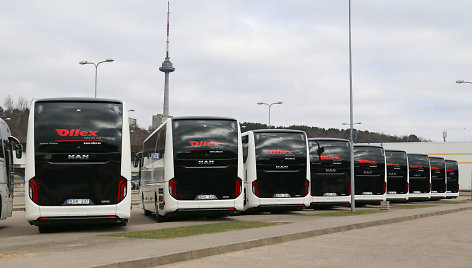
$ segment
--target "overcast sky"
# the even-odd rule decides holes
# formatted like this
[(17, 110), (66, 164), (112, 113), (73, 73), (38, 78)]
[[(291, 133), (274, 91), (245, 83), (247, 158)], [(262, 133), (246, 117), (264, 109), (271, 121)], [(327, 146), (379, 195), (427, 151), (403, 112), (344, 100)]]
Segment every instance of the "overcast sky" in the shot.
[[(243, 121), (268, 123), (268, 108), (255, 103), (283, 101), (283, 105), (272, 105), (271, 120), (274, 125), (303, 124), (327, 128), (342, 128), (342, 122), (349, 122), (348, 7), (348, 0), (247, 1), (243, 0), (171, 0), (170, 58), (176, 69), (170, 76), (170, 113), (175, 116), (190, 115), (219, 115), (233, 117)], [(67, 1), (63, 0), (17, 1), (2, 0), (0, 11), (0, 106), (7, 94), (14, 97), (39, 98), (68, 96), (94, 97), (94, 66), (77, 64), (82, 60), (96, 62), (112, 57), (116, 62), (100, 64), (98, 71), (98, 96), (123, 100), (136, 112), (131, 113), (145, 129), (150, 125), (152, 114), (162, 113), (163, 103), (164, 74), (158, 70), (165, 56), (165, 42), (167, 1), (143, 0), (134, 1), (98, 0)], [(352, 42), (353, 64), (354, 120), (362, 122), (359, 129), (398, 135), (414, 134), (435, 141), (441, 141), (443, 129), (447, 131), (449, 141), (472, 140), (472, 84), (455, 84), (456, 79), (472, 80), (472, 0), (352, 0)]]

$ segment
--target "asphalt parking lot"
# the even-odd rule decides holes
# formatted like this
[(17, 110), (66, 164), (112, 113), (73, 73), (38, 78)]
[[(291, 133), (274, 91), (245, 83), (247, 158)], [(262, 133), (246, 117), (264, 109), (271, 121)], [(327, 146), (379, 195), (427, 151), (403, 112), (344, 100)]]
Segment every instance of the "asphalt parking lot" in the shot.
[[(393, 204), (390, 210), (381, 212), (379, 206), (371, 206), (356, 209), (360, 211), (371, 210), (381, 213), (354, 216), (334, 217), (313, 216), (322, 213), (329, 213), (334, 210), (313, 211), (309, 210), (276, 214), (265, 213), (213, 219), (199, 218), (181, 218), (171, 222), (156, 223), (152, 217), (146, 217), (138, 206), (134, 206), (128, 227), (115, 227), (98, 225), (62, 228), (51, 234), (39, 234), (36, 227), (29, 225), (24, 218), (24, 211), (15, 211), (13, 217), (0, 222), (0, 267), (23, 267), (31, 265), (38, 267), (83, 267), (107, 265), (103, 267), (151, 267), (155, 265), (249, 248), (275, 244), (307, 237), (315, 237), (325, 234), (339, 233), (341, 236), (345, 231), (387, 224), (395, 225), (400, 222), (416, 218), (433, 219), (438, 215), (466, 210), (470, 214), (472, 202), (468, 201), (469, 197), (459, 197), (461, 199), (437, 202), (432, 201), (417, 203)], [(283, 222), (288, 224), (261, 228), (165, 240), (112, 238), (100, 236), (101, 234), (155, 229), (227, 221), (243, 221), (260, 221)], [(334, 211), (349, 211), (348, 207), (335, 207)], [(401, 209), (396, 207), (411, 206), (414, 209)], [(455, 213), (444, 215), (454, 219)], [(113, 266), (120, 262), (122, 266)], [(132, 266), (123, 266), (127, 263)]]

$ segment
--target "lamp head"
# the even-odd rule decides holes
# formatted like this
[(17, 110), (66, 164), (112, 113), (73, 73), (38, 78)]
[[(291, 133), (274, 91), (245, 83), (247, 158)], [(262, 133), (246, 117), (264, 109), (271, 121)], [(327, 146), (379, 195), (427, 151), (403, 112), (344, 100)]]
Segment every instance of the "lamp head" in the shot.
[(459, 84), (464, 83), (464, 80), (456, 80), (456, 83)]
[(79, 64), (83, 65), (89, 63), (86, 61), (80, 61)]
[(283, 104), (283, 102), (282, 101), (278, 101), (278, 102), (275, 103), (277, 104)]
[(114, 60), (110, 58), (109, 58), (104, 61), (106, 62), (113, 62)]

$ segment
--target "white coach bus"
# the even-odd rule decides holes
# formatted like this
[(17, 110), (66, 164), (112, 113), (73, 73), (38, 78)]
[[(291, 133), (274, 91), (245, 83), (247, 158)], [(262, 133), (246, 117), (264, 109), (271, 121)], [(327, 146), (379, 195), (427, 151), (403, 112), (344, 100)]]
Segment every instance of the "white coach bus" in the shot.
[(409, 173), (409, 179), (410, 183), (409, 188), (409, 201), (422, 200), (429, 200), (431, 196), (431, 174), (430, 161), (428, 155), (422, 154), (418, 154), (408, 153)]
[(385, 150), (386, 160), (387, 164), (387, 201), (408, 201), (409, 183), (409, 176), (408, 159), (406, 151), (396, 150)]
[(459, 195), (459, 173), (458, 164), (456, 160), (452, 160), (446, 159), (446, 163), (447, 181), (447, 185), (446, 198), (457, 198)]
[(53, 99), (41, 99), (33, 102), (30, 112), (27, 139), (28, 148), (26, 153), (25, 204), (27, 222), (38, 227), (40, 232), (48, 232), (56, 224), (86, 222), (96, 223), (100, 222), (126, 225), (130, 216), (131, 198), (130, 184), (131, 172), (130, 140), (127, 107), (123, 102), (115, 100), (82, 98), (57, 98)]
[(350, 156), (350, 140), (333, 138), (310, 138), (308, 140), (310, 149), (311, 193), (312, 198), (311, 203), (315, 208), (319, 205), (334, 205), (349, 204), (351, 197), (350, 193), (351, 187), (350, 167), (351, 163)]
[(143, 150), (138, 154), (136, 164), (140, 166), (140, 191), (143, 209), (145, 215), (155, 214), (156, 221), (160, 222), (173, 215), (192, 214), (200, 216), (231, 215), (243, 209), (243, 190), (244, 176), (240, 126), (237, 120), (231, 118), (217, 117), (175, 117), (168, 119), (143, 142)]
[(11, 136), (10, 130), (6, 122), (0, 119), (0, 220), (6, 219), (12, 215), (13, 206), (14, 184), (14, 172), (13, 153), (15, 150), (16, 158), (21, 158), (22, 154), (22, 146), (17, 139)]
[(244, 210), (281, 211), (300, 210), (310, 205), (311, 198), (309, 194), (310, 178), (310, 174), (309, 153), (307, 139), (305, 132), (296, 130), (276, 129), (265, 129), (263, 130), (254, 130), (243, 133), (243, 147), (245, 162), (246, 179), (245, 186), (246, 199)]
[(355, 199), (356, 205), (362, 206), (368, 203), (378, 204), (382, 201), (386, 201), (386, 185), (387, 179), (385, 155), (383, 147), (374, 145), (362, 145), (356, 144), (354, 147), (355, 185)]
[(446, 198), (447, 184), (446, 163), (444, 158), (440, 157), (434, 157), (430, 156), (431, 176), (431, 200), (436, 200)]

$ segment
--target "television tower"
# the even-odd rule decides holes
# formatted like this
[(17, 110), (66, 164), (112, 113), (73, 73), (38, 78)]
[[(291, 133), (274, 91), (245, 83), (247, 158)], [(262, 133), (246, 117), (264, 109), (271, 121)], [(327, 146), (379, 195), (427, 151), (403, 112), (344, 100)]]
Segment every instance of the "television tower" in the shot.
[(162, 64), (162, 65), (159, 69), (160, 71), (165, 73), (164, 99), (163, 112), (162, 121), (165, 121), (168, 117), (169, 119), (169, 73), (174, 71), (175, 69), (172, 64), (169, 57), (169, 17), (170, 13), (169, 4), (169, 0), (168, 2), (167, 23), (167, 29), (166, 50), (166, 57)]

